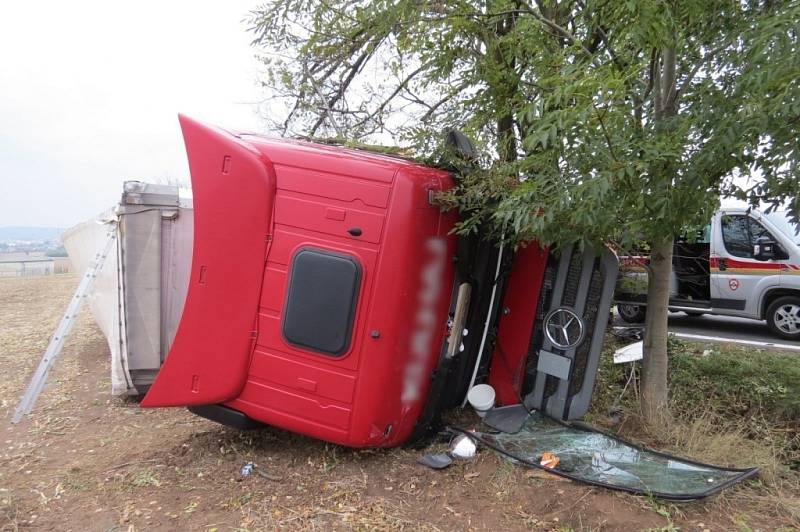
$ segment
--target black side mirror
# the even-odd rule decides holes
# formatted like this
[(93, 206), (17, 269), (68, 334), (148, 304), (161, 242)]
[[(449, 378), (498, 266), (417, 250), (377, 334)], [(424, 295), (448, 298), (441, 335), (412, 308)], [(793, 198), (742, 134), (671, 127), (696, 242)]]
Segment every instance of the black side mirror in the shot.
[(753, 247), (753, 255), (756, 260), (763, 261), (771, 260), (779, 257), (783, 255), (781, 248), (773, 239), (765, 235), (761, 235), (756, 241)]
[(443, 168), (452, 172), (455, 179), (459, 180), (463, 173), (467, 172), (477, 167), (478, 153), (470, 139), (460, 131), (454, 129), (447, 131), (439, 165)]
[(452, 154), (465, 161), (470, 162), (474, 162), (478, 157), (478, 153), (473, 144), (470, 138), (460, 131), (458, 130), (452, 129), (446, 132), (445, 145)]

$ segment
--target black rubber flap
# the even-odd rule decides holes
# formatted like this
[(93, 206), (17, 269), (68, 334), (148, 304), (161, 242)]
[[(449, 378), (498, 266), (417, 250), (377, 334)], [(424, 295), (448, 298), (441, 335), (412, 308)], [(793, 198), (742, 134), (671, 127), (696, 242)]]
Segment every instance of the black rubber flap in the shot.
[(263, 428), (265, 425), (249, 417), (243, 413), (225, 406), (216, 404), (210, 405), (198, 405), (188, 407), (188, 410), (194, 414), (218, 423), (241, 430), (249, 430)]
[[(593, 485), (671, 500), (693, 500), (710, 496), (757, 474), (758, 468), (738, 469), (724, 468), (679, 458), (663, 453), (645, 449), (583, 424), (579, 427), (549, 418), (538, 412), (532, 412), (517, 433), (474, 433), (452, 427), (453, 431), (465, 434), (509, 459), (563, 477)], [(544, 452), (552, 453), (559, 458), (559, 464), (553, 469), (539, 465)]]
[(496, 430), (506, 433), (514, 434), (520, 431), (530, 415), (528, 411), (522, 404), (514, 405), (494, 408), (487, 412), (483, 419), (483, 423)]
[(422, 456), (418, 459), (418, 463), (426, 466), (432, 469), (438, 470), (446, 468), (453, 464), (453, 460), (447, 453), (440, 453), (436, 454), (430, 454)]

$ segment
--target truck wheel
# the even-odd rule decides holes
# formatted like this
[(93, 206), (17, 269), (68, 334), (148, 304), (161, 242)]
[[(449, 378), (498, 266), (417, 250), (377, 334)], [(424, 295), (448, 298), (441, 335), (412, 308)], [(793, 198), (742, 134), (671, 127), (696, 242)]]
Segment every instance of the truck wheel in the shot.
[(800, 298), (792, 296), (787, 296), (776, 299), (768, 308), (766, 317), (769, 328), (776, 334), (786, 339), (795, 340), (800, 339)]
[(617, 304), (617, 310), (623, 321), (630, 323), (639, 323), (644, 322), (646, 314), (646, 307), (644, 306), (627, 304)]

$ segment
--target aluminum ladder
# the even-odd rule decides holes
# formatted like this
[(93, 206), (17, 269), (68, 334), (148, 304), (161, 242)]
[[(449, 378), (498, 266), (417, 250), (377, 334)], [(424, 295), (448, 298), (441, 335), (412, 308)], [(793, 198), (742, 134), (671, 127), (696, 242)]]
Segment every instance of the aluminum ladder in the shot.
[(117, 237), (116, 230), (116, 224), (107, 234), (101, 250), (94, 257), (86, 271), (67, 308), (45, 352), (41, 361), (15, 411), (11, 421), (16, 424), (28, 413), (30, 412), (43, 388), (47, 377), (61, 351), (66, 339), (74, 324), (84, 301), (90, 293), (96, 277), (103, 265), (107, 256), (111, 252), (112, 246)]

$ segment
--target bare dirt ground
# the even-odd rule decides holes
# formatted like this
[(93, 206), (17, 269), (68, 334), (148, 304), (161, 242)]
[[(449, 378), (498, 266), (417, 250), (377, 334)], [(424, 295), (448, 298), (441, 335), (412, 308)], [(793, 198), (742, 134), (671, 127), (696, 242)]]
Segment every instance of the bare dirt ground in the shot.
[[(415, 463), (422, 450), (404, 449), (355, 451), (274, 429), (252, 432), (238, 432), (195, 417), (182, 409), (141, 410), (135, 402), (110, 398), (108, 348), (102, 335), (85, 310), (31, 416), (15, 427), (9, 423), (13, 409), (42, 353), (78, 280), (76, 276), (0, 279), (0, 443), (0, 530), (256, 530), (287, 529), (574, 530), (790, 530), (799, 524), (758, 481), (707, 501), (676, 505), (590, 487), (512, 465), (484, 449), (476, 459), (437, 473)], [(264, 473), (239, 480), (239, 468), (250, 460)]]

